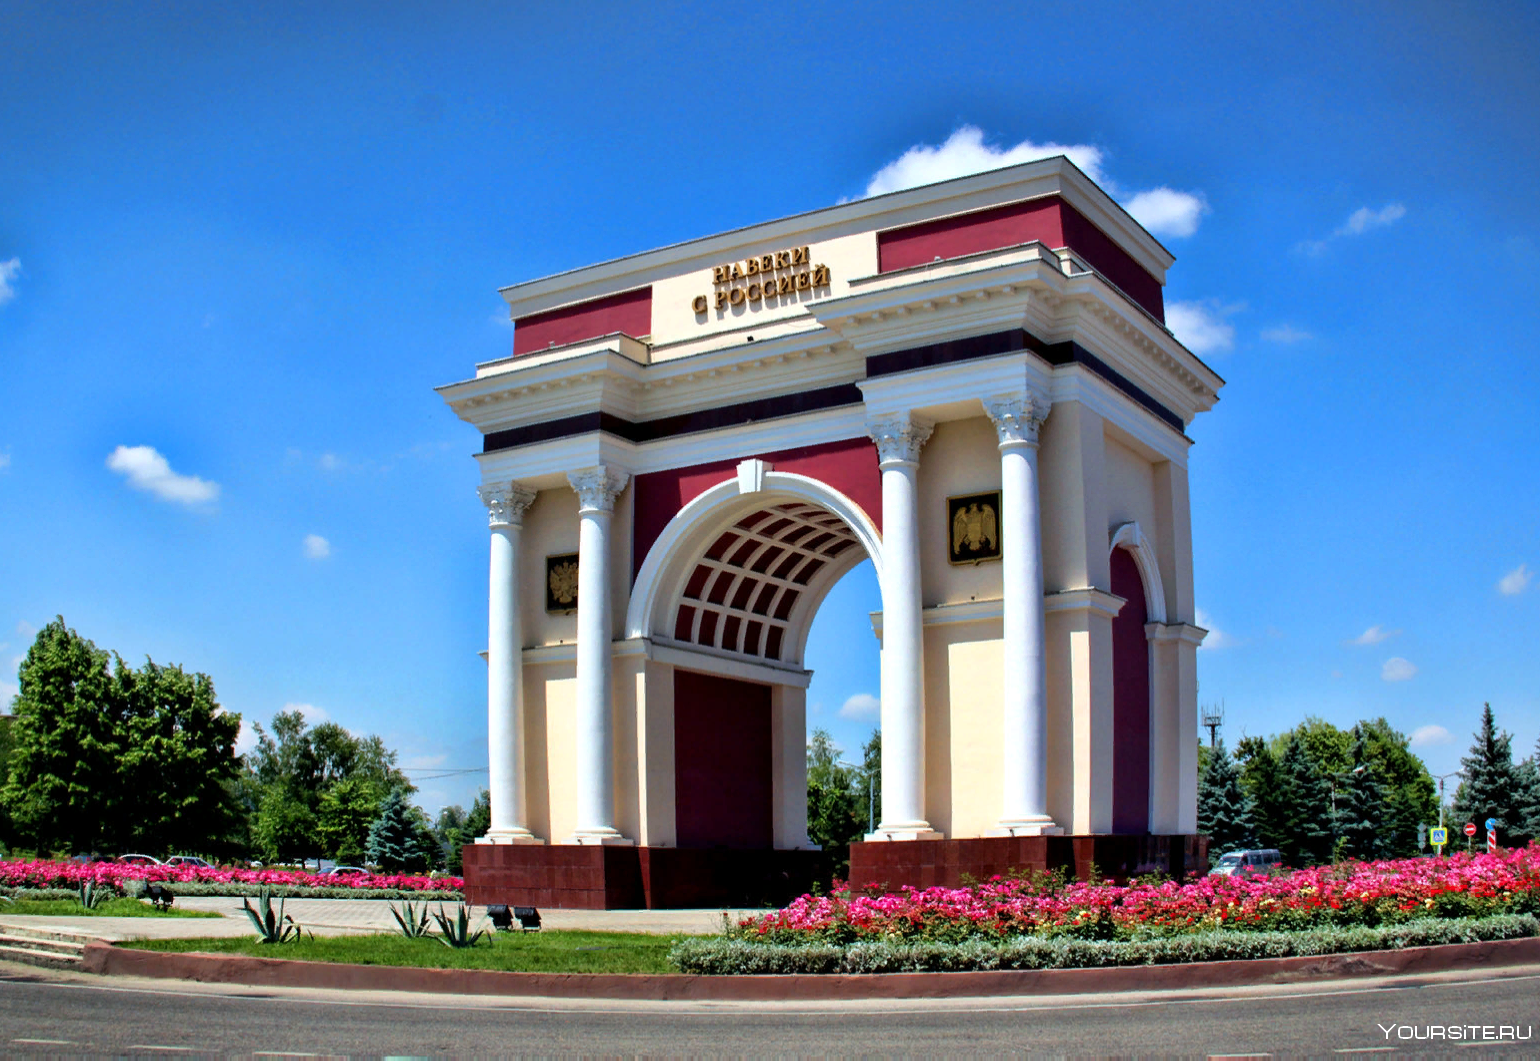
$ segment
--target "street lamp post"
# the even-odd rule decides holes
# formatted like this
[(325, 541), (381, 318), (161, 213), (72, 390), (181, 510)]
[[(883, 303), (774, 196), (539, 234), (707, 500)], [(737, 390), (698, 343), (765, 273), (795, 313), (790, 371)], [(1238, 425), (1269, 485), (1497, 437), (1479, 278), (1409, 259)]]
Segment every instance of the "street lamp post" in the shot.
[[(1463, 777), (1463, 771), (1454, 771), (1437, 776), (1439, 797), (1439, 826), (1442, 830), (1445, 826), (1445, 782), (1448, 777)], [(1442, 855), (1442, 846), (1438, 854)]]
[(865, 766), (839, 760), (838, 765), (859, 771), (864, 775), (868, 792), (868, 835), (875, 831), (874, 807), (874, 788), (872, 770)]
[(1332, 859), (1335, 865), (1338, 855), (1338, 848), (1341, 838), (1336, 804), (1337, 784), (1338, 780), (1362, 773), (1367, 768), (1367, 764), (1362, 764), (1350, 770), (1331, 773), (1331, 811), (1333, 842)]

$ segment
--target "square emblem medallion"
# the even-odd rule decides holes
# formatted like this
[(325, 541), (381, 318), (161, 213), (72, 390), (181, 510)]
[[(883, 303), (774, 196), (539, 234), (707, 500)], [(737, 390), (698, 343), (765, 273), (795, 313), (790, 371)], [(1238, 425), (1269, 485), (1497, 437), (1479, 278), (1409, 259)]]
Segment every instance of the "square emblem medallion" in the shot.
[(948, 498), (949, 560), (952, 564), (972, 564), (1001, 559), (999, 533), (1000, 491), (989, 492)]
[(546, 611), (552, 613), (570, 613), (576, 611), (578, 594), (578, 553), (550, 556), (546, 557)]

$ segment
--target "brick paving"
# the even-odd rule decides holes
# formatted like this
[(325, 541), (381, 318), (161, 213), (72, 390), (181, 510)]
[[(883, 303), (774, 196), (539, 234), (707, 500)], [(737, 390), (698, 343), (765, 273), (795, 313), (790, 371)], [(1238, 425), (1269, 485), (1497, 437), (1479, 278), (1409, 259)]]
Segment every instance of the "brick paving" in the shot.
[[(154, 939), (243, 936), (253, 933), (239, 897), (188, 897), (175, 900), (180, 908), (220, 913), (220, 918), (69, 917), (0, 915), (0, 929), (7, 925), (68, 930), (113, 942), (134, 939)], [(699, 910), (625, 910), (599, 911), (542, 909), (542, 926), (549, 929), (578, 929), (659, 934), (684, 933), (713, 933), (721, 928), (723, 911), (719, 909)], [(283, 911), (305, 928), (319, 935), (355, 934), (398, 930), (387, 900), (318, 899), (286, 899)], [(735, 918), (759, 911), (728, 910), (728, 917)], [(479, 916), (483, 910), (473, 907), (473, 913)], [(445, 903), (446, 912), (454, 905)]]

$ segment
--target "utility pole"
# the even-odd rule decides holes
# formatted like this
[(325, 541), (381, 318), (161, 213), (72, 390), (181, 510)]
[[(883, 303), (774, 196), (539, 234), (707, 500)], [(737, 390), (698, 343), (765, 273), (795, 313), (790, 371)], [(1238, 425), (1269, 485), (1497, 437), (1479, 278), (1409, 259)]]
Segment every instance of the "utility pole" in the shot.
[(1212, 750), (1217, 742), (1217, 729), (1221, 727), (1223, 723), (1225, 710), (1224, 701), (1217, 705), (1209, 705), (1201, 708), (1201, 724), (1210, 730), (1210, 746)]

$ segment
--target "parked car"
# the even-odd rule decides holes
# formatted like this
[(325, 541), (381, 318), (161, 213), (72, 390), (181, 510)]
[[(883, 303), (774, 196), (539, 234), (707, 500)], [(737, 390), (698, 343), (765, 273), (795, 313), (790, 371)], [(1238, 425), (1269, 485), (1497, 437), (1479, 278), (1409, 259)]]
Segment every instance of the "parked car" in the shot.
[(1234, 851), (1223, 854), (1210, 870), (1211, 875), (1233, 876), (1250, 875), (1267, 875), (1277, 870), (1282, 864), (1281, 852), (1276, 849), (1257, 849), (1251, 850)]
[(322, 876), (341, 876), (364, 875), (368, 874), (370, 870), (355, 866), (339, 865), (328, 868), (321, 873)]
[(161, 861), (154, 857), (146, 854), (134, 853), (119, 855), (116, 861), (122, 864), (135, 865), (162, 865)]
[(167, 859), (164, 864), (174, 866), (184, 866), (198, 868), (212, 868), (211, 864), (198, 856), (176, 855)]

